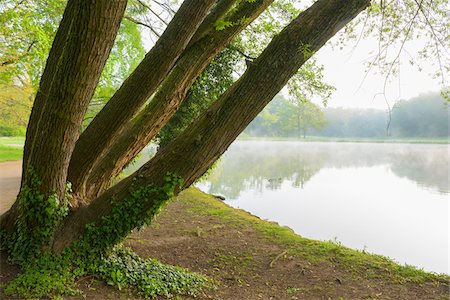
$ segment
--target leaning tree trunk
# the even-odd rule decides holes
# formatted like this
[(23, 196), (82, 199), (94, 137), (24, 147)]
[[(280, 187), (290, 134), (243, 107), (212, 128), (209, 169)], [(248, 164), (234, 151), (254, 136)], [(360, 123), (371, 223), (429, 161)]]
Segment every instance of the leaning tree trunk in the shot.
[(49, 91), (52, 83), (53, 77), (58, 66), (58, 62), (63, 52), (72, 25), (77, 4), (75, 0), (69, 0), (65, 9), (63, 17), (59, 26), (50, 51), (43, 74), (41, 78), (39, 88), (36, 95), (27, 128), (23, 159), (22, 177), (25, 178), (28, 167), (28, 159), (34, 144), (37, 127), (41, 118)]
[(31, 168), (41, 182), (41, 191), (46, 197), (55, 192), (58, 197), (62, 198), (67, 175), (67, 170), (73, 149), (78, 138), (82, 121), (99, 79), (101, 73), (111, 50), (122, 18), (126, 7), (127, 0), (103, 0), (95, 1), (77, 1), (78, 6), (73, 17), (72, 25), (65, 46), (58, 63), (57, 69), (51, 76), (53, 77), (37, 129), (27, 167)]
[[(23, 168), (22, 187), (30, 186), (39, 180), (38, 193), (44, 198), (54, 195), (60, 200), (64, 198), (68, 167), (75, 143), (78, 138), (83, 118), (111, 49), (127, 4), (127, 0), (96, 0), (82, 1), (70, 0), (67, 5), (66, 10), (55, 40), (43, 75), (41, 84), (28, 128)], [(12, 208), (0, 218), (1, 227), (9, 232), (14, 230), (16, 219), (21, 215), (17, 200)]]
[[(74, 186), (75, 193), (81, 193), (84, 200), (88, 202), (106, 190), (109, 186), (111, 179), (117, 176), (130, 161), (157, 135), (159, 131), (170, 119), (180, 106), (191, 86), (203, 70), (211, 61), (219, 51), (223, 49), (228, 43), (271, 4), (274, 0), (262, 0), (254, 2), (244, 2), (225, 20), (236, 25), (220, 31), (213, 30), (206, 34), (186, 51), (174, 67), (148, 105), (124, 128), (114, 144), (105, 150), (105, 154), (97, 159), (92, 166), (92, 170), (89, 177), (85, 177), (83, 184), (86, 188), (81, 190)], [(69, 180), (73, 183), (71, 170), (79, 167), (74, 158), (69, 169)], [(245, 22), (241, 21), (245, 17)]]
[(87, 180), (93, 165), (96, 160), (103, 155), (104, 150), (110, 147), (115, 138), (121, 131), (123, 127), (134, 115), (156, 90), (180, 56), (198, 27), (202, 22), (216, 0), (185, 0), (154, 47), (148, 52), (142, 61), (88, 126), (77, 142), (72, 158), (71, 166), (69, 172), (69, 179), (78, 196), (83, 198)]
[(109, 247), (121, 240), (134, 228), (142, 225), (144, 221), (150, 219), (166, 196), (170, 196), (171, 185), (166, 182), (165, 174), (175, 174), (183, 179), (183, 184), (179, 184), (175, 192), (188, 186), (201, 176), (280, 90), (313, 53), (319, 49), (340, 29), (370, 4), (370, 0), (319, 0), (290, 23), (281, 33), (276, 36), (265, 50), (239, 80), (213, 104), (191, 125), (177, 138), (160, 151), (156, 156), (128, 178), (123, 180), (96, 199), (88, 206), (80, 208), (68, 216), (56, 234), (53, 245), (54, 251), (60, 251), (79, 239), (100, 251), (102, 247)]

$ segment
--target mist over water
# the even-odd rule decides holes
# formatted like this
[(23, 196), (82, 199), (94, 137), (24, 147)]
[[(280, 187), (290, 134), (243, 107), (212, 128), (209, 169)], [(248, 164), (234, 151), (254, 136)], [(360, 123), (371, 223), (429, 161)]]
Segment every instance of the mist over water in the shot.
[(322, 240), (337, 240), (346, 246), (388, 256), (399, 262), (417, 266), (426, 270), (442, 273), (449, 273), (449, 145), (348, 143), (236, 141), (229, 149), (207, 180), (196, 185), (206, 192), (225, 196), (226, 202), (234, 207), (242, 208), (262, 218), (274, 221), (289, 227), (302, 236)]

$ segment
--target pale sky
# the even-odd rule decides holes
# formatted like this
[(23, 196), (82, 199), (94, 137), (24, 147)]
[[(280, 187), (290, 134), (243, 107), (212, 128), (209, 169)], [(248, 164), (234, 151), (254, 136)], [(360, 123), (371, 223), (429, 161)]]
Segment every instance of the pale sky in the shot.
[[(327, 46), (321, 49), (316, 55), (318, 62), (325, 66), (325, 81), (337, 88), (332, 97), (328, 102), (328, 106), (337, 107), (372, 108), (385, 109), (387, 108), (385, 100), (383, 96), (373, 96), (383, 91), (385, 76), (376, 75), (374, 70), (369, 73), (363, 83), (363, 81), (367, 67), (364, 63), (370, 59), (378, 48), (376, 40), (361, 40), (354, 50), (355, 41), (350, 41), (347, 47), (341, 50)], [(391, 77), (391, 82), (387, 84), (386, 95), (390, 106), (400, 99), (407, 99), (432, 91), (437, 92), (441, 90), (442, 85), (439, 79), (433, 79), (431, 74), (434, 69), (430, 66), (423, 66), (424, 70), (421, 73), (416, 66), (411, 66), (408, 62), (409, 58), (406, 53), (400, 56), (400, 61), (403, 62), (399, 73), (400, 77)], [(414, 48), (418, 48), (418, 43), (413, 42), (406, 45), (411, 52), (414, 52)]]

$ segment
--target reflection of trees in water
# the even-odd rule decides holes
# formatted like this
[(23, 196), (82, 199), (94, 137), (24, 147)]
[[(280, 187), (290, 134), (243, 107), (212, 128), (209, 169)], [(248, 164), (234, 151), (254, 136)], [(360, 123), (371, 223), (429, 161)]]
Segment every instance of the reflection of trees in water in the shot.
[(270, 144), (268, 148), (263, 144), (258, 144), (254, 147), (250, 146), (245, 143), (236, 143), (226, 154), (209, 178), (211, 185), (210, 192), (223, 194), (228, 198), (237, 198), (241, 191), (249, 189), (260, 191), (264, 188), (275, 189), (279, 189), (284, 182), (289, 181), (294, 187), (302, 187), (315, 174), (322, 168), (324, 157), (306, 150), (297, 152), (288, 147), (274, 147)]
[(421, 186), (434, 190), (436, 190), (441, 193), (449, 193), (449, 180), (448, 176), (449, 166), (449, 156), (448, 149), (440, 152), (440, 156), (438, 153), (411, 149), (410, 151), (406, 151), (400, 155), (396, 155), (392, 160), (391, 169), (397, 176), (406, 178), (415, 182)]
[(289, 183), (296, 187), (302, 188), (321, 168), (347, 168), (370, 167), (381, 165), (387, 165), (398, 176), (407, 178), (423, 186), (443, 192), (449, 192), (448, 179), (448, 146), (438, 145), (373, 144), (363, 143), (308, 143), (286, 142), (260, 142), (241, 141), (234, 143), (209, 178), (211, 184), (210, 192), (224, 195), (228, 198), (237, 198), (241, 191), (249, 189), (262, 192), (263, 188), (278, 189), (284, 184)]

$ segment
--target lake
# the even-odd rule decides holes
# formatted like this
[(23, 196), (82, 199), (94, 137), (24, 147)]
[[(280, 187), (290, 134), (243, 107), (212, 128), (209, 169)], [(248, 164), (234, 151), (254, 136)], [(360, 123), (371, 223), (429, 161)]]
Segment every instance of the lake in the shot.
[(449, 145), (405, 144), (297, 142), (283, 141), (235, 141), (223, 156), (206, 181), (200, 182), (195, 185), (208, 193), (224, 196), (226, 204), (243, 209), (257, 216), (289, 227), (302, 236), (320, 240), (333, 240), (349, 247), (387, 256), (402, 264), (414, 265), (425, 270), (449, 274)]

